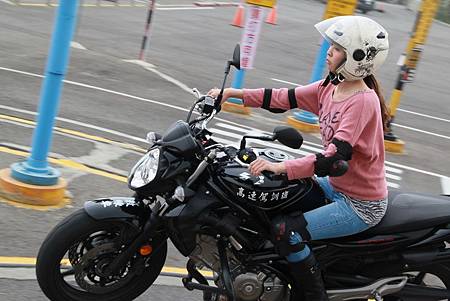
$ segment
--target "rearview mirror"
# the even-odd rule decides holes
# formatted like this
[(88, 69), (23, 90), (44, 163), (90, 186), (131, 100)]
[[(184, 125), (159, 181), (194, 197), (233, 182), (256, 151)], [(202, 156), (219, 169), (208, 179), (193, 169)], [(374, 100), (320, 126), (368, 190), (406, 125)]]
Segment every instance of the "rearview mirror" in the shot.
[(233, 56), (232, 62), (231, 60), (229, 64), (240, 70), (240, 45), (238, 44), (237, 43), (234, 49)]
[(300, 148), (303, 142), (303, 138), (301, 134), (295, 129), (291, 127), (285, 126), (279, 126), (274, 129), (273, 135), (274, 133), (274, 138), (284, 145), (285, 145), (291, 148), (298, 149)]

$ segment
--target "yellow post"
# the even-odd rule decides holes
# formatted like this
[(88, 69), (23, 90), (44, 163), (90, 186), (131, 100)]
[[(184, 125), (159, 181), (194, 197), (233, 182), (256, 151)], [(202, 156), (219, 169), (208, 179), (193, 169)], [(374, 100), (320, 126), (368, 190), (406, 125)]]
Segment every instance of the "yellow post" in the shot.
[[(404, 83), (412, 82), (416, 71), (417, 65), (431, 25), (435, 15), (439, 6), (439, 0), (423, 0), (419, 9), (411, 36), (406, 49), (406, 54), (403, 54), (404, 61), (401, 66), (396, 86), (391, 95), (389, 107), (392, 123), (399, 105)], [(386, 151), (397, 153), (404, 153), (404, 142), (396, 137), (393, 133), (389, 123), (389, 130), (384, 136)]]
[[(287, 123), (299, 130), (303, 132), (319, 132), (320, 128), (318, 118), (315, 114), (302, 110), (295, 110), (292, 115), (287, 117)], [(353, 15), (358, 0), (328, 0), (327, 6), (323, 16), (323, 20), (338, 16), (349, 15)], [(319, 51), (316, 58), (316, 61), (313, 67), (313, 71), (310, 82), (314, 82), (323, 78), (323, 74), (327, 52), (329, 45), (325, 40), (323, 40)]]

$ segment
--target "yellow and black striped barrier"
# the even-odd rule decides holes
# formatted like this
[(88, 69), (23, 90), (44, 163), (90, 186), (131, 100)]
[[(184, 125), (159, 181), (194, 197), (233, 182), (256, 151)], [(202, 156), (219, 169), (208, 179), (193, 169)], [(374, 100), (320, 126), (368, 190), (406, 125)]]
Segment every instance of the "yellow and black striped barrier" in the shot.
[[(419, 11), (418, 12), (410, 40), (407, 47), (406, 54), (402, 55), (400, 62), (399, 60), (400, 69), (396, 86), (391, 95), (389, 106), (389, 109), (392, 123), (399, 105), (403, 89), (404, 84), (411, 82), (414, 78), (418, 62), (423, 49), (424, 44), (435, 15), (439, 6), (439, 0), (423, 0)], [(390, 125), (384, 136), (384, 142), (386, 151), (399, 154), (404, 153), (404, 147), (405, 143), (394, 134)]]

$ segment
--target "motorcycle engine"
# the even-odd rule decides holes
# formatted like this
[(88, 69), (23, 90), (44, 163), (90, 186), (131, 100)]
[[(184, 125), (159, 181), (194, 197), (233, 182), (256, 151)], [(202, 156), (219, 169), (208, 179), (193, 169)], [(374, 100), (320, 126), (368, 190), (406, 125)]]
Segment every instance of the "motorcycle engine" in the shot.
[[(237, 300), (242, 301), (284, 301), (289, 300), (289, 295), (285, 284), (274, 273), (264, 270), (256, 270), (246, 271), (237, 259), (232, 252), (227, 251), (230, 269), (232, 274), (234, 290)], [(220, 261), (217, 248), (217, 242), (215, 238), (205, 235), (198, 235), (196, 247), (189, 257), (194, 261), (198, 269), (206, 267), (214, 272), (214, 282), (220, 287), (224, 287), (219, 276), (221, 274), (220, 267)], [(217, 296), (217, 300), (227, 300), (226, 296)]]

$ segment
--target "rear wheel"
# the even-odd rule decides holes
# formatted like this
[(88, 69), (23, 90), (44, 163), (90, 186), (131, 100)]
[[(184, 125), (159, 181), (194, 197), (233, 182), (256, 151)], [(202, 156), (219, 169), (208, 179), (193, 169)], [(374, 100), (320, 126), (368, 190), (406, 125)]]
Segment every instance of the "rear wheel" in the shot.
[(127, 247), (127, 242), (137, 234), (135, 229), (125, 222), (109, 221), (97, 221), (88, 216), (85, 211), (81, 209), (68, 217), (56, 226), (43, 242), (37, 258), (36, 273), (39, 285), (49, 299), (55, 301), (119, 301), (132, 300), (141, 294), (152, 284), (159, 274), (165, 262), (167, 251), (167, 245), (166, 240), (153, 247), (155, 251), (146, 257), (136, 253), (121, 270), (112, 276), (104, 273), (105, 269), (112, 261), (119, 254)]

